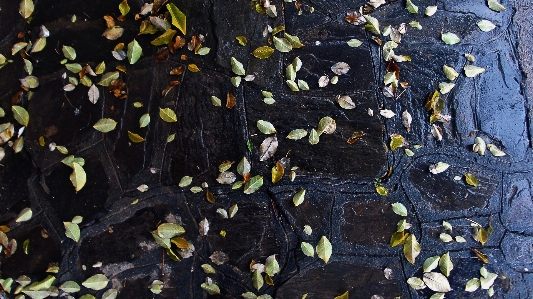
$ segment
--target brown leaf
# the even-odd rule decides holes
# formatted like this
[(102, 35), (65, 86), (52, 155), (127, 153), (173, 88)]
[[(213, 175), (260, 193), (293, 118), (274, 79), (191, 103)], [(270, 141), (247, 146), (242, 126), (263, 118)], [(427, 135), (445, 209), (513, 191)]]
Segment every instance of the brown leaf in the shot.
[(155, 59), (157, 63), (162, 63), (168, 60), (169, 54), (169, 52), (168, 47), (163, 47), (158, 50), (156, 54)]
[(262, 143), (260, 147), (260, 156), (259, 161), (264, 161), (272, 157), (275, 153), (277, 149), (278, 145), (277, 137), (275, 136), (273, 137), (269, 137), (265, 139)]
[(388, 64), (386, 68), (387, 71), (390, 72), (395, 72), (395, 76), (397, 80), (399, 80), (400, 70), (400, 69), (395, 63), (393, 59), (391, 59)]
[(167, 0), (161, 0), (157, 1), (154, 1), (154, 5), (152, 7), (152, 15), (157, 15), (157, 14), (162, 7), (169, 1)]
[(232, 109), (236, 104), (236, 100), (235, 96), (231, 93), (228, 93), (227, 95), (227, 99), (226, 106), (228, 109)]
[(102, 18), (104, 18), (106, 22), (107, 28), (113, 28), (115, 26), (115, 22), (112, 16), (106, 15)]
[(354, 12), (348, 12), (345, 17), (345, 20), (349, 23), (353, 25), (361, 25), (365, 23), (366, 23), (366, 19), (363, 16), (363, 15), (356, 11), (352, 11)]
[(127, 96), (127, 94), (125, 90), (122, 90), (126, 88), (126, 83), (119, 79), (116, 79), (112, 81), (111, 82), (108, 88), (109, 88), (109, 91), (114, 94), (114, 96), (120, 99), (125, 99)]
[(347, 141), (348, 144), (353, 144), (358, 140), (364, 136), (366, 134), (362, 131), (355, 131)]
[(229, 261), (229, 259), (228, 255), (221, 251), (215, 251), (210, 257), (211, 261), (215, 264), (217, 265), (221, 265), (228, 261)]
[(213, 194), (209, 191), (206, 191), (206, 197), (207, 201), (213, 204), (215, 203), (215, 199)]
[(182, 66), (178, 66), (180, 67), (177, 67), (171, 70), (170, 73), (172, 75), (181, 75), (183, 73), (184, 69), (184, 67)]
[(191, 52), (192, 51), (194, 50), (196, 54), (196, 49), (200, 47), (203, 41), (203, 36), (197, 35), (193, 35), (195, 36), (192, 36), (191, 40), (188, 44), (188, 48)]

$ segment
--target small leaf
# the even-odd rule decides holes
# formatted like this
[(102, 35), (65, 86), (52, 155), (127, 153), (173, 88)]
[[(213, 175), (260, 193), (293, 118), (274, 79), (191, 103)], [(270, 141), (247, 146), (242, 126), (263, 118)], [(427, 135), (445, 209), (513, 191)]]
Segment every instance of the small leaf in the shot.
[(205, 217), (199, 224), (199, 232), (200, 236), (206, 236), (208, 234), (209, 228), (209, 222)]
[(105, 86), (109, 86), (111, 82), (112, 81), (118, 79), (120, 74), (118, 73), (120, 72), (117, 71), (113, 72), (109, 72), (104, 74), (101, 79), (98, 83), (98, 85)]
[(130, 6), (128, 4), (127, 0), (123, 0), (119, 5), (119, 10), (122, 16), (126, 16), (129, 12), (130, 10)]
[(445, 74), (445, 75), (448, 79), (453, 81), (454, 80), (459, 76), (459, 73), (453, 69), (453, 68), (446, 65), (443, 66), (443, 70)]
[(83, 168), (80, 164), (76, 163), (72, 163), (73, 171), (70, 176), (70, 179), (72, 184), (75, 188), (76, 191), (80, 191), (84, 186), (86, 182), (86, 174)]
[(439, 89), (441, 93), (442, 94), (446, 94), (451, 91), (451, 90), (455, 85), (454, 83), (442, 82), (440, 83), (439, 84)]
[(268, 46), (261, 46), (263, 47), (256, 48), (253, 52), (253, 56), (259, 59), (266, 59), (270, 57), (274, 52), (274, 49)]
[(65, 282), (58, 288), (67, 293), (75, 293), (81, 290), (79, 284), (74, 281), (67, 281)]
[(124, 31), (123, 27), (115, 26), (113, 27), (107, 28), (103, 33), (102, 35), (109, 40), (115, 40), (119, 38), (123, 35)]
[(82, 69), (83, 69), (81, 65), (77, 63), (72, 63), (74, 64), (65, 64), (66, 69), (73, 73), (78, 73), (82, 71)]
[(33, 53), (39, 52), (43, 50), (45, 47), (47, 42), (46, 41), (46, 37), (41, 37), (37, 39), (35, 43), (34, 43), (30, 52)]
[(194, 179), (190, 176), (183, 176), (180, 180), (179, 184), (178, 185), (178, 186), (184, 188), (182, 187), (186, 187), (188, 186), (192, 183), (192, 179)]
[(300, 190), (293, 196), (293, 202), (295, 206), (298, 206), (304, 202), (305, 196), (306, 190), (304, 189)]
[(405, 241), (404, 247), (403, 249), (404, 255), (408, 261), (412, 264), (416, 263), (415, 262), (416, 257), (420, 254), (421, 250), (421, 246), (420, 245), (417, 241), (415, 236), (412, 234), (410, 235), (409, 235)]
[(440, 256), (433, 256), (428, 258), (424, 261), (423, 268), (423, 272), (430, 272), (435, 269), (439, 266)]
[(63, 53), (65, 57), (66, 58), (70, 60), (75, 60), (76, 58), (76, 52), (74, 48), (72, 47), (63, 45), (62, 50)]
[(308, 134), (306, 130), (302, 129), (297, 129), (293, 130), (288, 134), (286, 138), (293, 140), (298, 140), (304, 138)]
[(391, 118), (395, 116), (396, 115), (393, 111), (385, 109), (381, 109), (383, 110), (380, 110), (380, 115), (386, 118)]
[(18, 215), (15, 221), (16, 222), (18, 223), (27, 221), (31, 219), (33, 214), (31, 209), (29, 208), (25, 208), (21, 210), (21, 211)]
[(144, 141), (145, 139), (139, 135), (130, 131), (128, 131), (128, 136), (131, 141), (135, 143), (139, 143)]
[(260, 131), (265, 134), (271, 134), (276, 133), (276, 129), (275, 128), (270, 122), (262, 120), (258, 120), (260, 121), (257, 121), (257, 126)]
[(347, 63), (343, 62), (337, 62), (331, 67), (331, 71), (336, 74), (338, 75), (342, 75), (347, 73), (350, 69), (350, 67)]
[(169, 108), (160, 108), (160, 112), (159, 114), (161, 118), (163, 121), (172, 123), (173, 122), (177, 122), (177, 117), (174, 111)]
[(397, 202), (392, 204), (392, 208), (394, 213), (400, 216), (405, 217), (408, 215), (406, 207), (401, 203)]
[(275, 36), (273, 38), (274, 45), (277, 50), (281, 52), (287, 52), (291, 51), (293, 47), (289, 41), (285, 38), (279, 38)]
[(317, 133), (319, 137), (322, 133), (328, 134), (333, 134), (336, 129), (336, 124), (335, 120), (328, 116), (326, 117), (324, 117), (319, 121)]
[(445, 33), (442, 33), (441, 38), (443, 42), (449, 45), (453, 45), (459, 43), (460, 41), (459, 37), (456, 34), (449, 32)]
[(215, 96), (211, 96), (211, 101), (213, 105), (217, 107), (221, 107), (222, 105), (221, 99)]
[(13, 56), (21, 50), (27, 47), (28, 43), (24, 42), (19, 42), (15, 44), (14, 44), (12, 48), (12, 54)]
[(480, 280), (477, 278), (472, 278), (466, 283), (465, 290), (467, 292), (473, 292), (480, 288)]
[(142, 54), (142, 49), (138, 42), (134, 39), (133, 41), (128, 44), (128, 46), (127, 57), (130, 64), (135, 64), (138, 60)]
[(388, 191), (385, 187), (381, 186), (376, 186), (376, 191), (379, 195), (383, 196), (387, 196), (388, 195)]
[(366, 18), (367, 23), (365, 26), (365, 28), (366, 30), (376, 34), (379, 35), (381, 34), (379, 27), (379, 21), (375, 18), (371, 16), (367, 15), (364, 15), (365, 20)]
[(404, 142), (405, 143), (402, 135), (396, 134), (392, 134), (391, 137), (390, 145), (390, 149), (393, 151), (398, 148), (404, 146)]
[(407, 282), (413, 289), (418, 290), (426, 288), (424, 281), (417, 277), (412, 277), (408, 279)]
[(181, 235), (185, 233), (185, 230), (181, 225), (173, 223), (161, 223), (157, 228), (157, 234), (162, 238), (168, 239)]
[(485, 70), (485, 68), (478, 67), (473, 65), (468, 65), (464, 67), (464, 69), (465, 75), (468, 77), (474, 77), (484, 72)]
[(417, 14), (418, 12), (418, 6), (414, 5), (411, 0), (407, 0), (406, 3), (406, 7), (408, 11), (412, 14)]
[(297, 82), (298, 86), (300, 89), (305, 91), (309, 90), (309, 87), (307, 82), (303, 80), (298, 80)]
[(257, 295), (256, 295), (252, 292), (247, 292), (240, 295), (242, 296), (242, 297), (246, 299), (256, 299), (258, 298)]
[(260, 156), (259, 161), (263, 161), (267, 160), (273, 156), (277, 150), (278, 146), (278, 141), (276, 136), (272, 137), (269, 137), (264, 140), (260, 146)]
[(93, 125), (93, 128), (101, 132), (106, 133), (111, 131), (115, 129), (117, 124), (117, 122), (112, 119), (108, 118), (103, 118), (99, 120)]
[(39, 81), (37, 77), (33, 76), (28, 76), (20, 80), (21, 84), (29, 88), (37, 88), (39, 85)]
[(237, 75), (245, 76), (245, 71), (243, 66), (241, 62), (239, 62), (236, 58), (232, 57), (231, 56), (231, 61), (232, 71)]
[(506, 8), (496, 0), (488, 0), (487, 3), (489, 8), (494, 11), (499, 12), (505, 10)]
[(221, 172), (217, 178), (217, 182), (221, 184), (230, 184), (234, 183), (236, 179), (236, 175), (232, 172), (226, 171), (222, 172)]
[(434, 174), (438, 174), (443, 172), (447, 170), (450, 166), (449, 164), (442, 162), (438, 162), (438, 163), (431, 165), (430, 165), (429, 169), (430, 173)]
[(146, 114), (142, 115), (140, 119), (139, 118), (139, 122), (140, 128), (147, 127), (150, 122), (150, 116), (147, 112)]
[(425, 284), (426, 284), (428, 288), (436, 292), (446, 293), (447, 292), (451, 291), (451, 287), (450, 286), (448, 280), (445, 276), (440, 273), (432, 272), (428, 272), (423, 274), (423, 280)]
[(288, 85), (292, 92), (293, 91), (299, 91), (299, 87), (298, 87), (297, 83), (291, 80), (286, 80), (286, 84)]
[(247, 42), (248, 42), (245, 36), (237, 36), (236, 39), (239, 43), (242, 46), (246, 46)]
[(445, 276), (449, 277), (451, 270), (453, 270), (454, 267), (450, 257), (449, 252), (448, 252), (444, 254), (443, 254), (440, 259), (439, 262), (439, 267), (441, 271)]
[(432, 16), (436, 13), (437, 9), (437, 6), (428, 6), (425, 11), (425, 15), (428, 16)]
[(75, 241), (76, 242), (78, 242), (80, 237), (80, 230), (78, 224), (77, 224), (70, 222), (63, 222), (65, 227), (66, 231), (65, 233), (67, 237)]
[(341, 295), (335, 297), (334, 299), (349, 299), (349, 292), (347, 291)]
[(267, 257), (265, 264), (265, 271), (267, 275), (272, 276), (280, 272), (280, 267), (278, 262), (275, 257), (275, 255), (270, 255), (272, 256)]
[(185, 35), (186, 35), (186, 17), (184, 13), (176, 7), (173, 3), (170, 3), (166, 5), (166, 6), (171, 15), (172, 19), (172, 24), (177, 28)]
[(237, 212), (238, 210), (238, 206), (239, 205), (235, 204), (231, 206), (230, 205), (229, 212), (229, 218), (233, 218)]
[(302, 242), (301, 245), (302, 253), (303, 251), (304, 255), (311, 257), (314, 257), (314, 249), (312, 245), (306, 242)]
[(477, 187), (478, 186), (478, 182), (477, 178), (473, 175), (469, 173), (465, 173), (467, 174), (464, 174), (465, 179), (467, 184), (473, 186), (473, 187)]
[(351, 39), (347, 41), (348, 46), (353, 47), (358, 47), (362, 45), (362, 42), (360, 40), (356, 39)]
[(169, 44), (172, 40), (174, 36), (177, 32), (176, 30), (169, 29), (164, 32), (164, 33), (153, 40), (151, 42), (152, 45), (157, 46), (165, 45)]
[(496, 26), (491, 22), (487, 20), (483, 20), (477, 23), (477, 24), (481, 31), (488, 32), (496, 28)]
[(206, 47), (200, 47), (202, 48), (198, 49), (197, 54), (203, 56), (208, 55), (211, 49), (212, 48)]
[(18, 123), (24, 126), (28, 126), (29, 120), (29, 115), (26, 109), (20, 106), (14, 105), (13, 107), (12, 105), (12, 110), (15, 120), (17, 120)]
[(320, 258), (327, 264), (332, 254), (332, 246), (329, 240), (324, 236), (322, 236), (318, 243), (316, 247), (316, 251), (319, 258)]
[(444, 299), (445, 293), (439, 293), (441, 292), (437, 293), (436, 293), (432, 295), (429, 299)]
[(94, 104), (97, 102), (100, 96), (100, 94), (98, 89), (93, 83), (89, 89), (88, 94), (89, 101)]
[(352, 100), (350, 96), (344, 95), (345, 96), (341, 96), (337, 97), (337, 101), (341, 108), (349, 110), (350, 109), (354, 109), (356, 106), (354, 102)]
[(493, 286), (494, 282), (498, 276), (497, 274), (493, 273), (486, 273), (488, 274), (480, 278), (480, 284), (481, 288), (486, 290)]
[(452, 236), (446, 233), (441, 233), (439, 236), (440, 240), (446, 243), (453, 241), (453, 240)]
[(274, 183), (274, 184), (280, 181), (282, 178), (284, 174), (284, 168), (282, 164), (278, 161), (272, 168), (271, 172), (272, 176), (272, 183)]
[(19, 12), (21, 16), (25, 19), (27, 19), (30, 17), (34, 10), (34, 5), (33, 0), (22, 0), (20, 3), (19, 8)]
[(103, 293), (101, 299), (116, 299), (117, 295), (118, 295), (118, 291), (115, 289), (109, 289)]
[(263, 184), (263, 177), (259, 175), (253, 177), (245, 184), (244, 188), (244, 192), (245, 194), (249, 194), (253, 193), (259, 189)]
[(309, 143), (313, 145), (317, 144), (319, 141), (319, 136), (316, 130), (313, 128), (310, 133), (309, 138)]
[(461, 236), (456, 236), (455, 239), (456, 242), (463, 243), (467, 242), (465, 238)]
[(237, 172), (241, 175), (243, 176), (251, 171), (251, 166), (249, 162), (246, 158), (247, 157), (243, 157), (237, 166)]
[(506, 153), (500, 150), (497, 146), (492, 144), (488, 144), (487, 147), (493, 156), (500, 157), (502, 156), (506, 156)]
[(300, 48), (304, 46), (300, 41), (298, 37), (296, 36), (291, 35), (286, 32), (285, 31), (284, 36), (288, 41), (292, 47), (293, 48)]

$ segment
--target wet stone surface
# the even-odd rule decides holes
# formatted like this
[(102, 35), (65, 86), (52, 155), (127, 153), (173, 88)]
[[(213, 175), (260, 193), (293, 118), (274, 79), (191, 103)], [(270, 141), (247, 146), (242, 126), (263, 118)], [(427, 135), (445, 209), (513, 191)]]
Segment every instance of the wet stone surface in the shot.
[[(410, 56), (411, 62), (398, 62), (400, 80), (410, 85), (397, 99), (385, 96), (382, 91), (388, 61), (384, 61), (382, 47), (371, 38), (375, 35), (345, 21), (346, 13), (358, 10), (366, 1), (269, 1), (277, 8), (277, 18), (258, 13), (247, 1), (170, 0), (187, 16), (185, 41), (201, 33), (210, 53), (199, 56), (185, 46), (158, 63), (155, 58), (159, 48), (149, 43), (162, 33), (138, 35), (141, 21), (134, 18), (146, 1), (129, 1), (131, 12), (115, 24), (124, 28), (124, 35), (114, 42), (102, 36), (106, 26), (103, 15), (119, 16), (119, 0), (69, 1), (36, 0), (31, 21), (26, 22), (18, 12), (20, 1), (0, 0), (0, 54), (13, 61), (0, 68), (0, 106), (5, 112), (0, 124), (14, 123), (13, 138), (0, 141), (5, 156), (0, 158), (0, 226), (10, 240), (17, 240), (17, 251), (9, 257), (14, 244), (1, 244), (0, 279), (28, 276), (34, 282), (53, 274), (55, 287), (69, 280), (81, 283), (94, 274), (104, 274), (110, 281), (102, 291), (84, 287), (73, 298), (92, 293), (98, 299), (110, 288), (118, 290), (118, 298), (241, 298), (246, 291), (278, 298), (336, 298), (348, 290), (350, 298), (428, 298), (436, 293), (428, 288), (416, 291), (405, 282), (412, 277), (422, 277), (424, 260), (449, 252), (454, 266), (448, 278), (452, 290), (445, 298), (487, 298), (487, 291), (464, 292), (467, 281), (479, 277), (482, 266), (498, 276), (493, 284), (494, 298), (533, 298), (533, 208), (531, 138), (533, 83), (531, 1), (500, 1), (507, 9), (496, 13), (483, 1), (413, 1), (420, 8), (417, 15), (407, 12), (405, 1), (388, 1), (368, 14), (378, 19), (381, 29), (417, 20), (422, 31), (408, 25), (395, 54)], [(61, 65), (63, 44), (76, 48), (77, 57), (73, 62), (93, 67), (104, 60), (107, 72), (118, 70), (127, 96), (120, 100), (104, 86), (95, 85), (101, 95), (95, 105), (88, 100), (88, 88), (80, 84), (72, 91), (64, 92), (69, 76), (79, 78)], [(442, 130), (441, 142), (434, 137), (425, 102), (441, 82), (449, 82), (441, 69), (445, 64), (460, 72), (453, 89), (444, 95), (442, 113), (452, 117), (448, 122), (436, 123)], [(238, 181), (244, 180), (235, 167), (244, 156), (251, 163), (251, 177), (261, 175), (265, 183), (251, 195), (217, 182), (220, 164), (230, 160)], [(15, 42), (36, 42), (42, 24), (51, 32), (44, 50), (25, 56), (31, 62), (41, 85), (30, 93), (21, 89), (20, 79), (27, 76), (21, 54), (10, 55)], [(268, 27), (284, 26), (287, 33), (298, 37), (304, 46), (284, 53), (276, 50), (268, 59), (256, 59), (252, 51), (267, 44), (274, 48)], [(389, 241), (403, 218), (411, 226), (406, 232), (414, 235), (422, 247), (413, 265), (404, 256), (403, 245), (391, 246)], [(68, 154), (85, 159), (86, 185), (77, 193), (69, 178), (73, 169), (61, 162), (67, 155), (50, 149), (51, 143), (67, 148)], [(178, 223), (186, 230), (170, 247), (181, 262), (176, 262), (154, 239), (153, 233), (161, 223)], [(296, 141), (285, 137), (294, 129), (314, 130), (326, 115), (336, 120), (336, 132), (320, 135), (318, 144), (311, 145), (308, 136)], [(135, 64), (116, 60), (111, 53), (119, 42), (126, 47), (134, 38), (141, 44), (143, 55)], [(275, 255), (280, 272), (268, 277), (258, 291), (251, 272)], [(310, 90), (294, 92), (286, 83), (286, 69), (298, 56), (302, 63), (295, 80), (306, 80)], [(323, 236), (331, 242), (332, 254), (326, 263), (315, 251), (311, 257), (302, 251), (303, 241), (315, 249)], [(496, 158), (487, 150), (483, 157), (471, 151), (475, 136), (502, 149), (508, 155)], [(230, 58), (234, 56), (255, 79), (233, 86)], [(326, 87), (319, 87), (319, 77), (333, 78), (332, 64), (345, 61), (351, 69)], [(67, 237), (64, 224), (76, 216), (83, 216), (78, 243)], [(263, 162), (260, 146), (267, 136), (278, 138), (277, 152)], [(22, 130), (12, 111), (12, 105), (22, 106), (29, 112), (29, 124)], [(116, 129), (104, 134), (92, 127), (101, 117), (116, 120)], [(277, 133), (265, 136), (256, 125), (260, 119), (273, 123)], [(485, 72), (473, 78), (466, 77), (462, 68), (471, 64), (485, 68)], [(272, 183), (271, 168), (283, 161), (285, 174), (279, 182)], [(462, 40), (454, 46), (441, 41), (441, 32), (455, 32)], [(168, 108), (176, 114), (177, 122), (165, 122), (159, 115), (161, 108)], [(491, 231), (484, 245), (474, 238), (479, 225)], [(34, 213), (28, 222), (16, 222), (17, 214), (28, 206)], [(355, 108), (343, 109), (336, 100), (341, 95), (351, 96)], [(431, 174), (428, 168), (439, 161), (451, 165), (443, 173)], [(391, 134), (401, 134), (407, 143), (391, 151)], [(491, 32), (482, 32), (476, 24), (485, 18), (497, 26)], [(411, 131), (405, 129), (401, 117), (403, 110), (412, 114)], [(221, 293), (209, 295), (200, 285), (216, 283)], [(408, 215), (403, 217), (393, 212), (392, 203), (404, 204)], [(306, 190), (304, 201), (296, 207), (292, 199), (300, 190)], [(13, 142), (21, 135), (24, 139), (23, 149), (15, 154)], [(164, 286), (158, 296), (149, 289), (155, 279)], [(275, 104), (266, 105), (262, 91), (271, 91)], [(351, 145), (346, 141), (357, 130), (365, 134)], [(473, 186), (465, 180), (466, 172), (476, 176), (479, 186)], [(430, 4), (439, 8), (430, 18), (422, 14)], [(139, 119), (147, 113), (152, 119), (146, 127), (139, 127)], [(190, 186), (177, 186), (184, 175), (193, 177)], [(487, 265), (477, 258), (472, 248), (482, 251), (488, 260)], [(0, 283), (13, 299), (17, 282), (10, 291), (5, 279)], [(363, 42), (356, 49), (345, 44), (352, 38)], [(391, 119), (380, 116), (381, 108), (396, 113)], [(145, 141), (134, 143), (127, 132), (138, 134)], [(46, 272), (52, 262), (60, 266), (56, 274)], [(228, 108), (228, 93), (235, 97), (235, 106)], [(185, 72), (170, 76), (170, 71), (181, 66)], [(212, 265), (214, 273), (206, 274), (201, 266)], [(244, 35), (248, 42), (244, 47), (235, 40)], [(375, 187), (386, 187), (387, 195), (380, 196)], [(221, 99), (221, 107), (212, 104), (212, 95)], [(477, 61), (469, 62), (463, 54), (472, 53)], [(180, 82), (164, 94), (170, 81)], [(209, 232), (201, 233), (206, 219), (209, 223)], [(446, 231), (442, 221), (448, 222), (454, 229)], [(192, 72), (189, 64), (196, 64), (200, 72)], [(239, 207), (235, 215), (229, 215), (235, 204)], [(455, 240), (443, 242), (443, 233)], [(294, 181), (289, 180), (291, 169), (296, 173)], [(90, 79), (97, 84), (101, 74)], [(202, 189), (193, 194), (192, 186)], [(384, 43), (391, 38), (379, 36)]]

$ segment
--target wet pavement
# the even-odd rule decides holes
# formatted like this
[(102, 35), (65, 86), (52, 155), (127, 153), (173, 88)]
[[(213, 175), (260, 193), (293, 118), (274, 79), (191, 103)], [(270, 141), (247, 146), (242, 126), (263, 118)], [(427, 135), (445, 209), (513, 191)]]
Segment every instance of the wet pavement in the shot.
[[(449, 252), (454, 267), (448, 278), (452, 290), (444, 298), (488, 298), (487, 290), (464, 291), (468, 280), (480, 277), (481, 266), (498, 275), (493, 286), (494, 298), (533, 298), (533, 172), (532, 145), (533, 54), (532, 3), (528, 1), (500, 1), (507, 8), (499, 13), (490, 9), (485, 1), (413, 1), (419, 8), (418, 14), (410, 14), (404, 1), (389, 1), (368, 13), (379, 21), (381, 30), (418, 20), (421, 30), (408, 26), (395, 53), (410, 56), (411, 62), (397, 62), (400, 80), (410, 85), (397, 99), (383, 95), (383, 81), (389, 62), (384, 60), (382, 49), (363, 26), (347, 23), (345, 16), (365, 5), (365, 1), (269, 1), (277, 10), (277, 18), (258, 13), (248, 0), (196, 0), (172, 1), (187, 17), (185, 40), (201, 33), (208, 55), (198, 55), (183, 46), (161, 62), (154, 59), (159, 48), (149, 44), (159, 33), (138, 35), (141, 20), (133, 19), (145, 3), (129, 0), (131, 12), (115, 24), (124, 28), (124, 35), (114, 41), (101, 36), (107, 27), (103, 15), (119, 16), (119, 1), (69, 1), (35, 0), (35, 10), (29, 23), (19, 15), (19, 1), (0, 0), (0, 54), (13, 61), (0, 69), (1, 123), (14, 123), (13, 138), (2, 144), (6, 155), (0, 161), (0, 225), (8, 226), (7, 238), (17, 240), (18, 248), (10, 258), (5, 251), (0, 254), (1, 285), (7, 290), (5, 279), (27, 275), (34, 282), (54, 274), (57, 288), (66, 280), (81, 283), (94, 274), (103, 273), (110, 281), (101, 291), (82, 286), (75, 298), (89, 293), (99, 298), (110, 289), (118, 290), (118, 298), (241, 298), (247, 292), (281, 298), (333, 298), (349, 291), (349, 298), (430, 298), (435, 292), (427, 287), (417, 291), (406, 282), (411, 277), (423, 278), (423, 261)], [(71, 91), (63, 91), (69, 81), (63, 64), (62, 45), (72, 46), (78, 54), (74, 62), (93, 67), (105, 60), (106, 72), (119, 71), (128, 97), (120, 99), (98, 84), (100, 99), (94, 104), (89, 101), (87, 87), (81, 84)], [(435, 139), (425, 103), (441, 82), (449, 82), (441, 68), (446, 64), (459, 72), (454, 89), (443, 95), (442, 114), (451, 116), (451, 121), (434, 123), (442, 129), (442, 140)], [(236, 166), (244, 156), (251, 164), (251, 176), (263, 175), (264, 184), (252, 194), (216, 182), (221, 162), (234, 161), (230, 170), (242, 181)], [(27, 76), (21, 55), (10, 55), (15, 42), (36, 42), (42, 24), (51, 32), (44, 49), (24, 57), (31, 61), (40, 86), (15, 96), (21, 89), (20, 79)], [(285, 32), (298, 37), (304, 46), (284, 53), (276, 50), (268, 59), (256, 59), (252, 54), (256, 48), (274, 44), (267, 27), (284, 26)], [(174, 261), (154, 239), (152, 232), (165, 222), (182, 224), (187, 245), (171, 245), (182, 261)], [(413, 225), (406, 232), (414, 235), (422, 247), (413, 265), (405, 258), (402, 245), (392, 247), (389, 243), (402, 218)], [(318, 144), (285, 138), (293, 129), (305, 129), (309, 134), (326, 115), (336, 120), (336, 132), (321, 135)], [(273, 123), (279, 145), (272, 158), (262, 160), (261, 145), (267, 136), (255, 125), (259, 119)], [(61, 161), (70, 154), (85, 159), (86, 184), (77, 193), (69, 178), (73, 169)], [(114, 58), (111, 52), (120, 41), (127, 46), (135, 37), (144, 54), (134, 65)], [(252, 265), (265, 263), (273, 254), (279, 263), (279, 273), (268, 275), (261, 289), (252, 280)], [(12, 105), (24, 107), (29, 115), (22, 151), (14, 153), (19, 125), (12, 112)], [(303, 63), (295, 78), (308, 82), (309, 90), (292, 91), (286, 84), (286, 68), (298, 57)], [(324, 235), (331, 242), (332, 254), (327, 264), (316, 255), (303, 254), (302, 241), (315, 247)], [(477, 136), (503, 150), (506, 156), (479, 155), (471, 150)], [(247, 75), (254, 75), (256, 79), (232, 86), (231, 56), (241, 62)], [(321, 76), (335, 77), (330, 67), (338, 62), (348, 63), (350, 70), (325, 87), (318, 87)], [(83, 216), (78, 243), (66, 236), (64, 223), (76, 216)], [(116, 120), (116, 129), (103, 134), (92, 127), (101, 117)], [(474, 223), (493, 230), (483, 245), (473, 238)], [(282, 159), (285, 174), (279, 182), (272, 183), (271, 169)], [(479, 65), (486, 70), (473, 78), (465, 76), (463, 66)], [(448, 46), (440, 38), (446, 31), (460, 36), (460, 43)], [(348, 94), (354, 102), (354, 109), (342, 109), (336, 98)], [(407, 144), (391, 151), (391, 134), (401, 134)], [(176, 113), (177, 122), (163, 121), (159, 109), (169, 108)], [(431, 174), (428, 168), (439, 161), (451, 165), (443, 173)], [(17, 215), (28, 206), (34, 213), (29, 221), (16, 222)], [(482, 32), (476, 24), (485, 19), (497, 26), (490, 32)], [(465, 242), (442, 242), (441, 233), (463, 237)], [(393, 211), (392, 203), (404, 204), (408, 214), (404, 218)], [(402, 123), (403, 110), (413, 115), (410, 132)], [(227, 211), (237, 203), (239, 211), (232, 217), (222, 217), (219, 208)], [(302, 189), (306, 190), (304, 202), (295, 207), (293, 196)], [(160, 295), (149, 289), (155, 279), (164, 283)], [(271, 91), (275, 104), (264, 104), (262, 91)], [(478, 187), (468, 184), (463, 175), (469, 173), (477, 177)], [(208, 294), (201, 286), (217, 285), (221, 294)], [(148, 125), (140, 129), (138, 120), (147, 113), (152, 117)], [(478, 248), (488, 257), (485, 265), (470, 248)], [(183, 176), (192, 176), (192, 184), (182, 188), (178, 185)], [(365, 134), (351, 145), (347, 140), (357, 130)], [(228, 92), (236, 97), (235, 107), (226, 108)], [(50, 150), (50, 143), (67, 148), (68, 154)], [(423, 15), (427, 6), (439, 7), (432, 17)], [(389, 119), (379, 115), (383, 108), (397, 114)], [(210, 222), (207, 234), (200, 233), (203, 218)], [(128, 130), (145, 139), (138, 143), (131, 141)], [(58, 273), (46, 273), (51, 263), (58, 263)], [(185, 71), (178, 76), (168, 73), (181, 65)], [(350, 48), (346, 41), (359, 39), (362, 45)], [(377, 185), (388, 189), (385, 197), (376, 192)], [(221, 107), (212, 104), (212, 95), (222, 99)], [(212, 265), (215, 273), (205, 273), (204, 264)], [(162, 94), (173, 79), (180, 83)], [(248, 42), (241, 46), (235, 37), (244, 36)], [(190, 191), (191, 186), (204, 187), (197, 194)], [(444, 220), (454, 227), (451, 232), (443, 227)], [(16, 282), (7, 298), (15, 298)], [(475, 62), (467, 61), (466, 52), (475, 56)], [(192, 72), (188, 65), (196, 64), (200, 72)], [(101, 78), (100, 74), (90, 79), (96, 84)], [(391, 37), (379, 36), (385, 44)], [(295, 179), (289, 179), (294, 166)]]

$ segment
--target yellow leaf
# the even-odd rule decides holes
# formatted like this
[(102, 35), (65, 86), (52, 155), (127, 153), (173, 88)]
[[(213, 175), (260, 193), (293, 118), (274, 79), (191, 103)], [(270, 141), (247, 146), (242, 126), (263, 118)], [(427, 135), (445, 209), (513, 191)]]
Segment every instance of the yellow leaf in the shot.
[(172, 19), (172, 24), (177, 28), (185, 35), (186, 35), (186, 18), (185, 14), (181, 11), (172, 3), (166, 5), (167, 8), (171, 15)]
[(272, 183), (276, 183), (280, 181), (284, 174), (284, 168), (282, 164), (280, 162), (276, 162), (276, 164), (272, 169)]
[(144, 141), (144, 138), (139, 135), (135, 133), (133, 133), (130, 131), (128, 131), (128, 136), (131, 141), (135, 143), (139, 143)]

